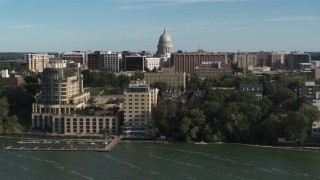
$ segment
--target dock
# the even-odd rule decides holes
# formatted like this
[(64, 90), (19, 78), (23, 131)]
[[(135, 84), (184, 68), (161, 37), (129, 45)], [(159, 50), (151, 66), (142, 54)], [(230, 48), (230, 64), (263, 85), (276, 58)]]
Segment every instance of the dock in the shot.
[(105, 147), (100, 147), (96, 149), (96, 151), (101, 152), (109, 152), (120, 142), (122, 137), (120, 136), (115, 136), (111, 141), (110, 143), (107, 143)]
[[(84, 151), (103, 152), (110, 152), (121, 140), (121, 136), (116, 136), (109, 142), (104, 144), (107, 144), (103, 147), (94, 148), (90, 147), (86, 148), (80, 148), (71, 146), (71, 148), (69, 147), (64, 147), (54, 148), (50, 146), (51, 147), (40, 148), (39, 146), (35, 147), (24, 147), (26, 146), (18, 147), (9, 146), (5, 147), (3, 145), (3, 150), (10, 151), (39, 151), (50, 152), (54, 151), (59, 152), (63, 152), (68, 151), (66, 152), (75, 151)], [(31, 142), (31, 144), (40, 144), (37, 142)], [(26, 143), (18, 143), (21, 144), (28, 144)], [(101, 141), (102, 140), (98, 141), (101, 142)], [(95, 142), (97, 142), (96, 140)], [(53, 142), (52, 144), (54, 144)], [(68, 142), (67, 144), (69, 144)]]

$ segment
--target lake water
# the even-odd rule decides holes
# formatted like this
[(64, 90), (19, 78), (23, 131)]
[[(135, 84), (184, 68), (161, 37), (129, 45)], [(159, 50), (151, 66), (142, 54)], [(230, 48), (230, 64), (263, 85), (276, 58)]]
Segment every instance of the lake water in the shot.
[[(226, 144), (209, 144), (205, 146), (184, 143), (162, 144), (157, 144), (145, 142), (122, 142), (115, 147), (112, 152), (105, 153), (97, 152), (30, 152), (8, 151), (0, 150), (0, 180), (9, 179), (89, 179), (195, 179), (267, 179), (320, 179), (320, 151), (316, 150), (309, 150), (294, 148), (276, 148)], [(0, 144), (19, 146), (16, 142), (18, 138), (0, 137)]]

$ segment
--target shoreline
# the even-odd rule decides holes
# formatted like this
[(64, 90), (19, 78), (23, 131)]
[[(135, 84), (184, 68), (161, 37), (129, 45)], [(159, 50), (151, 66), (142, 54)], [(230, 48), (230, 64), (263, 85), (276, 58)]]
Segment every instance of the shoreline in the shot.
[[(59, 139), (93, 139), (91, 140), (98, 139), (104, 139), (104, 135), (98, 136), (100, 135), (94, 136), (75, 136), (61, 135), (45, 134), (23, 133), (19, 134), (0, 134), (0, 138), (5, 138), (12, 139), (16, 138), (19, 139), (47, 139), (42, 137), (47, 137), (50, 139), (54, 138)], [(294, 149), (294, 148), (298, 149), (319, 150), (320, 150), (320, 143), (315, 146), (307, 146), (295, 145), (289, 146), (285, 144), (272, 145), (264, 144), (255, 144), (241, 143), (219, 142), (205, 142), (209, 145), (216, 145), (220, 144), (227, 145), (237, 145), (253, 147), (271, 148), (280, 149)], [(142, 138), (124, 138), (120, 141), (123, 142), (129, 142), (150, 143), (155, 143), (156, 141), (151, 139), (151, 138), (146, 139)], [(193, 144), (197, 142), (198, 141), (191, 141), (187, 142), (181, 141), (169, 141), (169, 144), (176, 144), (180, 143), (185, 144)], [(23, 137), (23, 136), (27, 136), (28, 137)], [(158, 144), (162, 144), (164, 143), (160, 143)]]

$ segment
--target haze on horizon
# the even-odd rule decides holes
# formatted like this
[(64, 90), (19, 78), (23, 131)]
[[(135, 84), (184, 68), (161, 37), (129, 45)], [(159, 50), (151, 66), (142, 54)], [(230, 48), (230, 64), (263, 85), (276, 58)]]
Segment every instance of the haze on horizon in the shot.
[(319, 34), (320, 24), (320, 1), (316, 0), (89, 0), (0, 0), (0, 52), (35, 52), (84, 50), (103, 50), (120, 51), (124, 50), (137, 51), (143, 50), (155, 52), (159, 37), (165, 27), (173, 42), (174, 50), (196, 51), (199, 47), (207, 51), (222, 52), (249, 51), (320, 51), (320, 38)]

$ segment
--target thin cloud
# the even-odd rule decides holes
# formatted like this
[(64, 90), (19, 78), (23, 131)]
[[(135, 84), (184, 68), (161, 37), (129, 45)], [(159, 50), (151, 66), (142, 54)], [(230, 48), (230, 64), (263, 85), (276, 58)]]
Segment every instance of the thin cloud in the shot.
[(170, 6), (180, 5), (185, 4), (207, 3), (218, 3), (237, 2), (246, 2), (259, 1), (263, 1), (261, 0), (129, 0), (117, 0), (119, 1), (114, 1), (116, 2), (122, 4), (117, 7), (118, 10), (128, 10), (145, 9), (157, 7)]
[(286, 22), (301, 21), (320, 21), (320, 17), (318, 16), (298, 16), (296, 17), (280, 17), (270, 18), (266, 19), (266, 21), (275, 22)]

